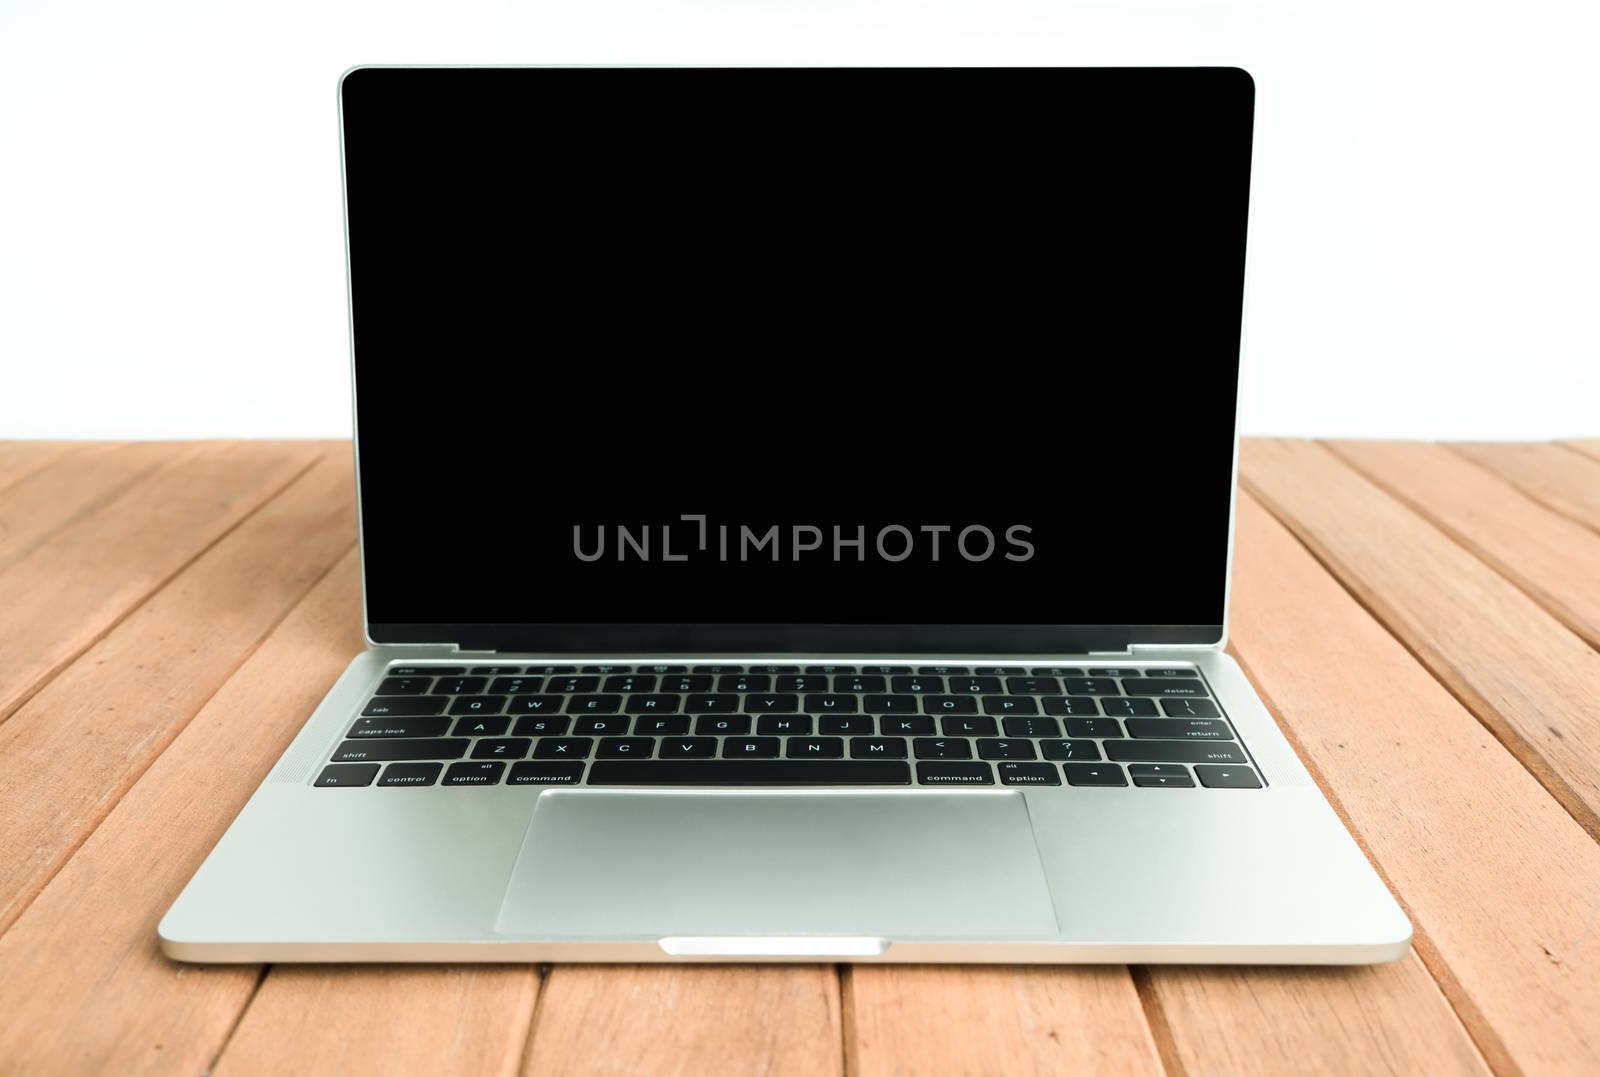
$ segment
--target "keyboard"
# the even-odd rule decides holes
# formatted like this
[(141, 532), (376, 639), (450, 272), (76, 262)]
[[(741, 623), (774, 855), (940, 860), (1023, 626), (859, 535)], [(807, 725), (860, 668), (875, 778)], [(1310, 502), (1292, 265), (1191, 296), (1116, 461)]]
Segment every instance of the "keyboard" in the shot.
[(1041, 786), (1260, 789), (1263, 782), (1199, 672), (1189, 667), (805, 665), (394, 665), (390, 667), (314, 782), (320, 788), (458, 786)]

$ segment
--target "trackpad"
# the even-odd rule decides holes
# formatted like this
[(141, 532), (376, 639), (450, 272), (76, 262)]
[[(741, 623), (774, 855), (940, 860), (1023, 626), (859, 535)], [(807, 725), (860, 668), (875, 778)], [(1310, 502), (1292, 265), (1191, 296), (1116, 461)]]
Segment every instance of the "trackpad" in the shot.
[(506, 891), (495, 930), (503, 934), (528, 937), (633, 937), (815, 934), (915, 938), (1050, 936), (1058, 929), (1023, 796), (1014, 792), (911, 793), (897, 792), (657, 792), (550, 790), (542, 792)]

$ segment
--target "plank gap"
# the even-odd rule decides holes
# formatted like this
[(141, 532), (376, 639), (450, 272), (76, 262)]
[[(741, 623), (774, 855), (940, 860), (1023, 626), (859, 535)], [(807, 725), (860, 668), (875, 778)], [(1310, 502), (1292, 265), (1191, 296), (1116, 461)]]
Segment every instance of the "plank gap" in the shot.
[(1139, 1003), (1142, 1009), (1161, 1064), (1166, 1073), (1175, 1077), (1186, 1077), (1187, 1069), (1182, 1060), (1173, 1030), (1146, 966), (1129, 966), (1129, 971)]
[(257, 977), (236, 1013), (233, 1020), (221, 1037), (203, 1072), (208, 1075), (215, 1071), (223, 1055), (231, 1044), (243, 1021), (245, 1016), (255, 1001), (273, 966), (269, 963), (259, 967)]

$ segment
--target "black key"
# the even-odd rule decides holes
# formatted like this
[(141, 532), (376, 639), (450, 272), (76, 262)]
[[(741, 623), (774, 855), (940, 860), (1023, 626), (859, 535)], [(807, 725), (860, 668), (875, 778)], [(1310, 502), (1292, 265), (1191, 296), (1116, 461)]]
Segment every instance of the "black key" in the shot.
[(1201, 785), (1207, 788), (1237, 788), (1252, 789), (1261, 788), (1261, 782), (1255, 773), (1248, 767), (1203, 765), (1194, 768)]
[(632, 673), (632, 667), (627, 665), (601, 664), (603, 665), (585, 665), (578, 671), (587, 674), (598, 674), (607, 675)]
[(506, 675), (519, 674), (523, 671), (521, 666), (506, 666), (491, 665), (487, 666), (474, 666), (469, 672), (475, 675), (503, 676)]
[(1154, 678), (1169, 678), (1180, 677), (1197, 678), (1199, 675), (1197, 670), (1184, 668), (1158, 668), (1144, 670), (1144, 676)]
[(1096, 699), (1087, 697), (1047, 697), (1042, 701), (1044, 710), (1047, 714), (1065, 717), (1093, 717), (1100, 713)]
[(576, 667), (569, 665), (544, 665), (542, 666), (530, 666), (525, 670), (526, 674), (549, 676), (564, 675), (576, 672)]
[(1158, 714), (1155, 701), (1147, 698), (1117, 697), (1106, 697), (1098, 701), (1106, 714), (1117, 717), (1152, 717)]
[(941, 693), (945, 691), (943, 677), (931, 676), (915, 675), (917, 676), (898, 676), (891, 678), (890, 686), (893, 693), (908, 694)]
[(345, 740), (332, 756), (334, 762), (356, 762), (459, 759), (466, 753), (468, 740), (452, 738), (429, 738), (423, 739), (367, 740)]
[(1069, 784), (1075, 786), (1127, 786), (1128, 782), (1121, 767), (1107, 763), (1063, 763), (1061, 765)]
[(539, 740), (535, 745), (533, 752), (533, 758), (571, 759), (587, 757), (593, 745), (592, 737), (547, 737)]
[(917, 670), (918, 674), (932, 676), (946, 676), (967, 675), (971, 673), (967, 666), (944, 665), (936, 665), (934, 666), (920, 666)]
[(449, 713), (453, 715), (478, 715), (499, 714), (504, 710), (506, 701), (504, 696), (479, 695), (475, 696), (459, 696), (452, 702)]
[(431, 666), (397, 665), (389, 668), (386, 672), (391, 676), (406, 677), (419, 676), (426, 677), (457, 676), (467, 673), (465, 667), (455, 666)]
[(1034, 698), (1027, 696), (987, 696), (982, 698), (985, 713), (994, 715), (1037, 714), (1039, 710), (1038, 702)]
[(1060, 684), (1055, 678), (1047, 677), (1011, 677), (1006, 680), (1007, 691), (1012, 694), (1035, 695), (1060, 693)]
[(591, 716), (581, 716), (574, 719), (573, 732), (578, 735), (620, 735), (626, 732), (630, 719), (626, 716), (618, 714), (603, 714)]
[(718, 680), (717, 691), (724, 693), (766, 692), (770, 690), (770, 676), (762, 674), (755, 675), (749, 674), (724, 675)]
[(442, 736), (449, 728), (449, 719), (442, 717), (421, 717), (417, 718), (360, 718), (346, 735), (352, 738), (401, 738)]
[(1189, 778), (1189, 772), (1184, 766), (1175, 764), (1136, 764), (1128, 765), (1127, 770), (1130, 776), (1134, 778), (1146, 777)]
[(657, 678), (652, 675), (628, 674), (606, 677), (601, 690), (607, 692), (634, 693), (648, 693), (655, 690), (657, 683)]
[(972, 785), (993, 785), (994, 781), (991, 768), (987, 763), (934, 762), (922, 762), (917, 764), (918, 779), (921, 784), (934, 785), (949, 784)]
[(910, 784), (910, 772), (905, 762), (871, 760), (807, 761), (794, 759), (776, 760), (670, 760), (629, 762), (601, 761), (591, 767), (588, 784), (593, 785), (904, 785)]
[(685, 699), (684, 708), (688, 713), (724, 713), (736, 711), (738, 707), (738, 695), (703, 694), (701, 695), (690, 695)]
[(757, 732), (762, 735), (809, 735), (812, 730), (812, 717), (807, 715), (776, 714), (759, 717), (757, 724)]
[(523, 695), (515, 697), (510, 700), (508, 710), (514, 714), (543, 714), (557, 712), (560, 708), (562, 701), (559, 697)]
[(520, 676), (516, 677), (496, 677), (489, 686), (488, 691), (492, 694), (517, 695), (538, 692), (542, 687), (545, 680), (541, 677), (533, 677)]
[(432, 681), (426, 677), (389, 677), (381, 681), (376, 692), (377, 695), (415, 695), (424, 693)]
[(870, 737), (854, 737), (849, 744), (852, 758), (889, 758), (902, 759), (906, 757), (906, 743), (904, 739), (898, 738)]
[(471, 695), (483, 692), (487, 681), (485, 677), (443, 677), (435, 683), (431, 693), (438, 695)]
[(724, 739), (722, 753), (724, 758), (776, 758), (779, 754), (780, 738), (755, 736), (757, 737), (732, 737)]
[(674, 693), (706, 693), (712, 688), (713, 677), (698, 675), (664, 677), (659, 687), (660, 691)]
[(791, 694), (778, 694), (754, 693), (746, 696), (745, 709), (754, 714), (793, 712), (799, 709), (799, 697)]
[(1021, 667), (1007, 666), (979, 666), (974, 668), (974, 673), (980, 676), (998, 676), (1003, 677), (1016, 676), (1025, 672)]
[(1046, 759), (1066, 761), (1096, 761), (1102, 758), (1097, 744), (1091, 740), (1044, 740), (1040, 745), (1042, 753)]
[(874, 733), (874, 718), (866, 715), (821, 715), (819, 719), (819, 732), (826, 735), (866, 736)]
[(989, 760), (1011, 759), (1016, 760), (1031, 760), (1037, 758), (1033, 744), (1030, 740), (980, 739), (976, 742), (979, 758)]
[(1126, 724), (1129, 737), (1143, 739), (1232, 740), (1233, 734), (1227, 723), (1219, 719), (1196, 719), (1148, 718), (1127, 720)]
[(792, 693), (826, 693), (830, 691), (830, 677), (812, 672), (808, 675), (791, 675), (778, 677), (775, 682), (775, 690), (779, 692)]
[(1070, 695), (1092, 696), (1105, 695), (1115, 695), (1119, 694), (1116, 681), (1108, 678), (1066, 678), (1064, 682), (1065, 691)]
[(976, 714), (978, 709), (976, 698), (968, 696), (938, 695), (923, 696), (924, 708), (929, 714)]
[(1064, 677), (1071, 676), (1076, 677), (1084, 675), (1084, 669), (1075, 667), (1049, 666), (1032, 668), (1029, 672), (1035, 676)]
[(747, 672), (755, 674), (765, 674), (774, 675), (799, 673), (799, 667), (795, 665), (753, 665), (748, 667)]
[(474, 717), (466, 716), (458, 719), (452, 732), (456, 736), (474, 737), (479, 736), (500, 736), (506, 732), (510, 721), (509, 717), (497, 716)]
[(421, 763), (393, 763), (386, 767), (378, 784), (382, 786), (430, 786), (436, 784), (444, 764), (436, 762), (423, 762)]
[(566, 733), (571, 720), (569, 717), (560, 715), (538, 716), (530, 715), (518, 718), (514, 731), (516, 736), (558, 736)]
[(934, 719), (926, 716), (886, 716), (880, 719), (881, 732), (885, 735), (911, 736), (920, 735), (932, 735), (935, 731)]
[(1220, 712), (1210, 699), (1161, 699), (1162, 711), (1169, 717), (1198, 718), (1215, 718), (1220, 716)]
[(574, 785), (579, 783), (583, 770), (582, 762), (557, 762), (525, 761), (514, 764), (506, 780), (506, 785)]
[(1193, 679), (1128, 678), (1123, 681), (1124, 692), (1129, 695), (1171, 697), (1205, 697), (1209, 694), (1203, 682)]
[(474, 762), (455, 762), (446, 770), (441, 784), (448, 786), (495, 785), (499, 783), (506, 766), (504, 762)]
[(973, 676), (971, 677), (951, 677), (948, 682), (950, 691), (957, 694), (973, 694), (998, 693), (1002, 691), (1001, 683), (999, 677), (983, 676)]
[(863, 697), (863, 706), (866, 711), (877, 714), (913, 714), (919, 711), (918, 697), (907, 695), (886, 695), (870, 694)]
[(646, 694), (629, 696), (625, 709), (632, 714), (673, 713), (678, 711), (681, 701), (681, 696), (676, 694)]
[(865, 693), (871, 692), (880, 693), (884, 691), (887, 683), (885, 677), (880, 675), (846, 675), (836, 677), (834, 685), (837, 692)]
[(659, 675), (682, 674), (687, 672), (687, 667), (682, 665), (652, 665), (636, 667), (639, 672), (648, 673)]
[(593, 692), (597, 690), (600, 680), (599, 676), (566, 676), (550, 678), (547, 682), (544, 690), (548, 693), (572, 694)]
[(380, 769), (377, 763), (371, 764), (326, 765), (314, 783), (316, 787), (362, 787), (370, 785)]
[(697, 719), (695, 733), (702, 735), (744, 735), (750, 732), (751, 718), (746, 715), (704, 715)]
[(887, 665), (866, 665), (861, 668), (861, 672), (865, 674), (886, 675), (910, 674), (912, 670), (910, 666)]
[(604, 714), (617, 712), (621, 709), (622, 699), (621, 695), (576, 695), (568, 699), (566, 709), (570, 714)]
[(970, 742), (960, 738), (919, 738), (912, 741), (916, 756), (920, 759), (970, 759), (972, 755)]
[(392, 717), (434, 715), (442, 714), (447, 706), (448, 700), (437, 697), (379, 697), (370, 701), (362, 711), (363, 715)]
[(1124, 735), (1116, 719), (1105, 718), (1068, 718), (1065, 723), (1068, 737), (1120, 738)]
[(686, 734), (689, 730), (690, 720), (688, 716), (678, 715), (663, 715), (657, 716), (641, 715), (635, 721), (633, 730), (636, 735), (669, 735), (676, 736)]
[(1132, 762), (1216, 763), (1243, 763), (1247, 760), (1238, 745), (1230, 743), (1180, 741), (1126, 740), (1108, 743), (1104, 746), (1108, 758), (1115, 761)]
[(1089, 668), (1086, 673), (1091, 677), (1129, 677), (1138, 675), (1138, 670), (1126, 668)]
[(744, 667), (740, 665), (695, 665), (691, 672), (699, 674), (703, 673), (716, 674), (735, 674), (744, 672)]
[(843, 694), (814, 694), (805, 696), (805, 709), (819, 714), (856, 712), (859, 708), (858, 696)]
[(1054, 765), (1047, 763), (1038, 763), (1008, 761), (999, 763), (996, 768), (1003, 783), (1013, 785), (1061, 785), (1060, 774)]
[(945, 736), (994, 736), (997, 732), (997, 724), (994, 718), (973, 716), (975, 717), (949, 717), (941, 719), (941, 729)]
[(531, 740), (524, 738), (496, 738), (479, 740), (474, 744), (471, 755), (471, 759), (521, 759), (527, 755)]
[(1017, 717), (1004, 719), (1002, 723), (1006, 735), (1010, 737), (1060, 737), (1060, 725), (1055, 719), (1043, 717)]
[(606, 737), (599, 740), (595, 758), (647, 758), (652, 755), (655, 745), (654, 737)]
[(857, 668), (852, 665), (810, 665), (805, 668), (805, 673), (812, 674), (833, 675), (838, 674), (857, 673)]
[(787, 742), (787, 754), (790, 758), (815, 759), (838, 758), (843, 755), (843, 741), (837, 737), (790, 737)]
[(660, 754), (662, 759), (673, 758), (708, 758), (716, 755), (717, 739), (710, 737), (674, 737), (663, 740)]

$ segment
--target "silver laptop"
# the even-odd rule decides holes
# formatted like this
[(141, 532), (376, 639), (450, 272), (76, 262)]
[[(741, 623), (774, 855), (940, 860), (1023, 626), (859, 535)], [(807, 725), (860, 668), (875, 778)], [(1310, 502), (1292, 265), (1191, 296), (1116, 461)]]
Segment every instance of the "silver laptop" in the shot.
[(1405, 954), (1411, 927), (1224, 649), (1236, 439), (1234, 431), (1254, 87), (1238, 69), (361, 69), (340, 83), (367, 648), (334, 686), (159, 925), (165, 952), (192, 961), (401, 961), (1379, 962)]

